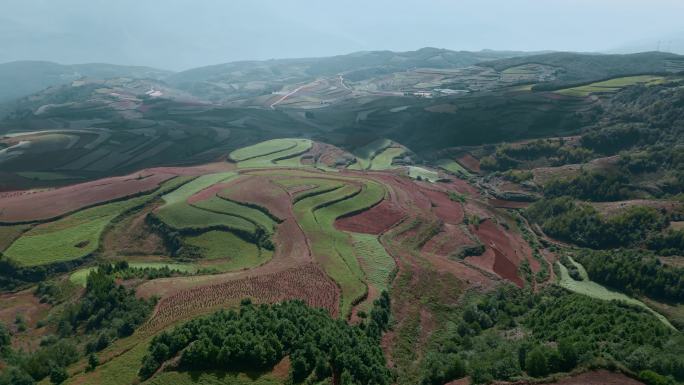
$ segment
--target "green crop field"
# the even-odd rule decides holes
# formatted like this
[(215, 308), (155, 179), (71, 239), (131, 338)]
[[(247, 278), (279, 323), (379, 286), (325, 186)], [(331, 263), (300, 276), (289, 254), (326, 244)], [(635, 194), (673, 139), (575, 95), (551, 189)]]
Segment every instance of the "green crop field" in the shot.
[[(192, 264), (157, 262), (130, 262), (129, 266), (133, 268), (146, 269), (160, 269), (165, 267), (171, 270), (193, 273), (198, 270), (197, 266)], [(72, 273), (69, 277), (70, 282), (82, 286), (86, 285), (87, 278), (91, 271), (95, 270), (95, 266), (86, 268), (80, 269)]]
[(644, 308), (650, 312), (670, 328), (674, 328), (664, 316), (656, 312), (642, 302), (624, 294), (610, 290), (599, 284), (590, 280), (583, 266), (575, 261), (570, 257), (568, 257), (573, 264), (577, 267), (583, 280), (579, 281), (574, 280), (569, 274), (568, 269), (562, 263), (557, 262), (561, 274), (559, 278), (559, 285), (573, 292), (594, 298), (608, 301), (612, 300), (621, 301)]
[(252, 168), (282, 166), (297, 167), (302, 166), (299, 160), (299, 155), (309, 150), (312, 145), (312, 141), (307, 139), (275, 139), (237, 150), (230, 154), (231, 158), (238, 160), (238, 167), (243, 168)]
[(230, 158), (238, 162), (247, 160), (253, 158), (272, 154), (289, 149), (294, 148), (298, 143), (293, 139), (273, 139), (238, 149), (230, 153)]
[(218, 270), (225, 271), (254, 267), (259, 265), (269, 260), (272, 256), (272, 252), (264, 249), (260, 249), (256, 244), (248, 242), (230, 232), (216, 230), (207, 232), (196, 236), (191, 236), (185, 237), (185, 243), (199, 248), (204, 258), (208, 260), (216, 260), (216, 264), (212, 263), (210, 267)]
[(441, 159), (436, 162), (437, 166), (445, 170), (455, 174), (462, 177), (468, 178), (472, 176), (465, 168), (455, 161), (450, 159)]
[[(371, 234), (350, 233), (354, 250), (367, 281), (367, 283), (373, 286), (380, 292), (384, 290), (388, 290), (392, 273), (396, 266), (394, 259), (389, 255), (376, 236)], [(364, 305), (364, 310), (369, 311), (371, 303), (367, 301)]]
[(213, 227), (222, 227), (254, 233), (257, 227), (251, 222), (245, 219), (235, 216), (217, 213), (195, 207), (183, 202), (172, 205), (163, 207), (155, 213), (161, 220), (169, 226), (177, 230), (203, 229)]
[(209, 211), (236, 216), (246, 219), (262, 228), (269, 233), (273, 233), (276, 223), (274, 220), (263, 212), (254, 208), (218, 197), (214, 197), (209, 199), (198, 202), (192, 205), (193, 206)]
[(403, 148), (395, 147), (389, 147), (384, 150), (373, 158), (370, 165), (370, 170), (383, 170), (387, 169), (392, 168), (392, 163), (393, 159), (402, 155), (406, 152)]
[(408, 166), (408, 174), (410, 178), (416, 179), (420, 179), (425, 181), (434, 182), (438, 179), (438, 173), (421, 167), (413, 166)]
[(632, 85), (639, 84), (651, 85), (663, 82), (664, 78), (659, 76), (647, 75), (643, 75), (637, 76), (622, 77), (594, 83), (588, 85), (564, 89), (556, 91), (555, 92), (559, 94), (568, 96), (585, 97), (594, 93), (611, 93), (616, 92), (622, 88)]
[(162, 197), (166, 206), (172, 205), (178, 203), (185, 202), (190, 197), (196, 193), (217, 183), (227, 181), (237, 176), (237, 174), (233, 172), (226, 172), (222, 173), (218, 173), (203, 175), (189, 182), (170, 193), (165, 195)]
[(392, 142), (388, 139), (378, 139), (363, 146), (353, 151), (353, 155), (355, 156), (357, 161), (353, 164), (349, 166), (350, 169), (363, 170), (368, 169), (371, 165), (373, 158), (380, 152), (391, 146)]

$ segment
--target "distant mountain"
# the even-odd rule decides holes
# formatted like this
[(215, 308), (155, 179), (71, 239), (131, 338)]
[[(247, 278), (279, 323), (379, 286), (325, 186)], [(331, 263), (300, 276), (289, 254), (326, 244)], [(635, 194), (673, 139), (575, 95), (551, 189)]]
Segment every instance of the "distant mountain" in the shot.
[(69, 65), (64, 65), (51, 62), (37, 61), (17, 61), (0, 64), (0, 103), (5, 102), (40, 91), (51, 86), (65, 84), (83, 77), (89, 77), (101, 79), (120, 77), (160, 79), (167, 76), (172, 72), (147, 67), (133, 66), (124, 66), (98, 63)]
[(268, 78), (277, 78), (291, 76), (309, 77), (314, 76), (327, 76), (343, 73), (361, 71), (373, 68), (382, 69), (387, 72), (391, 72), (419, 67), (434, 68), (455, 68), (468, 66), (479, 62), (526, 55), (531, 53), (515, 51), (497, 51), (485, 50), (477, 52), (457, 51), (427, 47), (414, 51), (403, 52), (383, 51), (365, 51), (329, 57), (313, 58), (279, 59), (263, 61), (241, 61), (196, 68), (176, 73), (166, 78), (169, 83), (178, 85), (195, 82), (225, 80), (236, 78), (244, 81), (246, 77), (255, 79), (262, 75)]
[(499, 71), (509, 68), (532, 63), (553, 66), (561, 69), (557, 75), (557, 83), (565, 83), (589, 81), (611, 77), (649, 73), (684, 72), (684, 56), (661, 52), (646, 52), (630, 54), (591, 54), (567, 52), (554, 52), (545, 54), (524, 56), (484, 62), (478, 65), (491, 67)]

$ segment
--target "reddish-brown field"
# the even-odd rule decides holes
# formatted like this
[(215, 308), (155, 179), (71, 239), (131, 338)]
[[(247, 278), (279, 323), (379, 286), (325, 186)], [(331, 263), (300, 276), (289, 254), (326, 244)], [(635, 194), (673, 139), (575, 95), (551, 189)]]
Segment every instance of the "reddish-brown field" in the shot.
[(447, 223), (443, 225), (441, 231), (424, 244), (421, 251), (436, 254), (445, 257), (449, 256), (462, 249), (463, 247), (475, 245), (474, 241), (461, 226)]
[(462, 222), (464, 217), (464, 211), (460, 203), (451, 200), (445, 193), (427, 189), (423, 189), (422, 191), (430, 200), (432, 204), (432, 208), (437, 217), (441, 219), (446, 223), (453, 224), (458, 224)]
[[(258, 303), (273, 303), (291, 299), (300, 299), (305, 301), (308, 305), (327, 309), (333, 316), (337, 316), (339, 297), (339, 289), (318, 266), (311, 264), (301, 266), (270, 274), (255, 275), (205, 286), (200, 286), (162, 298), (157, 305), (153, 315), (143, 328), (155, 330), (176, 320), (197, 314), (201, 314), (233, 303), (237, 300), (248, 297)], [(168, 283), (173, 285), (173, 279), (168, 279)]]
[(345, 231), (372, 234), (380, 234), (399, 222), (405, 215), (395, 204), (388, 200), (384, 200), (368, 210), (352, 216), (340, 218), (335, 222), (335, 227), (340, 230)]
[(486, 247), (486, 251), (482, 256), (468, 257), (467, 261), (487, 270), (491, 271), (502, 277), (522, 286), (523, 282), (517, 274), (517, 270), (523, 260), (528, 260), (533, 271), (536, 272), (540, 269), (539, 262), (532, 258), (532, 251), (528, 244), (518, 235), (509, 230), (506, 230), (492, 220), (488, 219), (482, 222), (477, 226), (471, 226), (471, 229), (474, 233)]
[(476, 197), (480, 194), (478, 189), (474, 187), (467, 182), (463, 180), (459, 179), (452, 179), (448, 182), (441, 182), (436, 186), (443, 186), (447, 191), (451, 190), (459, 193), (468, 195), (472, 197)]
[(171, 173), (152, 172), (145, 170), (125, 176), (108, 178), (73, 185), (55, 189), (36, 192), (27, 192), (23, 194), (16, 194), (4, 193), (0, 205), (0, 222), (22, 222), (42, 220), (58, 217), (85, 207), (153, 190), (157, 188), (161, 183), (173, 177)]
[(457, 158), (456, 161), (464, 167), (468, 169), (470, 171), (478, 173), (480, 172), (480, 161), (468, 153), (465, 153), (465, 154)]
[(287, 192), (281, 187), (270, 180), (267, 176), (251, 175), (244, 175), (228, 184), (228, 187), (219, 192), (218, 195), (235, 201), (254, 204), (261, 206), (267, 209), (274, 215), (282, 219), (289, 216), (291, 205), (291, 199)]

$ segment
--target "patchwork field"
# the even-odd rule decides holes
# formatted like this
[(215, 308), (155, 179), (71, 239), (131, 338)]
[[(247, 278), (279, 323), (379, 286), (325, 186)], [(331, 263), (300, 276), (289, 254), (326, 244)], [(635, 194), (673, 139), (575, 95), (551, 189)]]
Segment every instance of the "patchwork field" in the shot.
[[(343, 154), (342, 150), (305, 139), (276, 139), (231, 151), (228, 169), (221, 164), (153, 169), (148, 178), (160, 178), (150, 190), (111, 197), (99, 203), (74, 205), (72, 210), (51, 219), (44, 211), (25, 224), (14, 223), (0, 226), (2, 254), (23, 269), (47, 269), (52, 279), (80, 293), (97, 264), (128, 261), (129, 275), (114, 274), (115, 281), (135, 290), (135, 298), (156, 300), (154, 306), (132, 336), (122, 337), (97, 354), (102, 362), (95, 371), (86, 371), (86, 357), (68, 367), (71, 376), (67, 384), (80, 385), (90, 383), (112, 385), (176, 383), (202, 385), (284, 383), (290, 364), (255, 373), (185, 371), (173, 361), (143, 382), (138, 377), (138, 370), (152, 337), (183, 322), (222, 309), (236, 307), (246, 298), (258, 305), (297, 299), (357, 326), (378, 316), (377, 305), (387, 291), (391, 297), (391, 328), (379, 342), (388, 358), (400, 362), (415, 352), (426, 352), (433, 337), (449, 326), (445, 312), (460, 305), (466, 298), (486, 295), (505, 282), (539, 291), (554, 283), (554, 274), (539, 275), (546, 267), (549, 250), (541, 250), (533, 232), (519, 213), (506, 210), (521, 208), (493, 198), (477, 184), (478, 160), (471, 156), (439, 160), (436, 165), (403, 166), (401, 159), (412, 152), (387, 139), (376, 140), (352, 151), (356, 161), (348, 167), (341, 165), (333, 170), (319, 167), (322, 154)], [(575, 282), (560, 263), (559, 286), (600, 300), (617, 300), (647, 309), (670, 327), (668, 320), (637, 300), (612, 291), (586, 279)], [(72, 186), (32, 193), (38, 197), (56, 191), (76, 191)], [(133, 178), (128, 180), (140, 190), (140, 179)], [(75, 260), (79, 265), (59, 264)], [(135, 244), (122, 248), (120, 242)]]

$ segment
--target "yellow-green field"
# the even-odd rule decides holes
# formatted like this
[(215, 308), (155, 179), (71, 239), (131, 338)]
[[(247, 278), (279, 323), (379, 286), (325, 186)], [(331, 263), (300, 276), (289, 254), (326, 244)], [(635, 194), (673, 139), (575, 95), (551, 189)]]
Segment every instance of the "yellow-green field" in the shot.
[(625, 87), (638, 84), (651, 85), (662, 83), (665, 79), (661, 76), (645, 75), (638, 76), (622, 77), (594, 83), (587, 85), (569, 88), (556, 91), (555, 92), (559, 94), (568, 96), (585, 97), (591, 94), (598, 93), (614, 93)]

